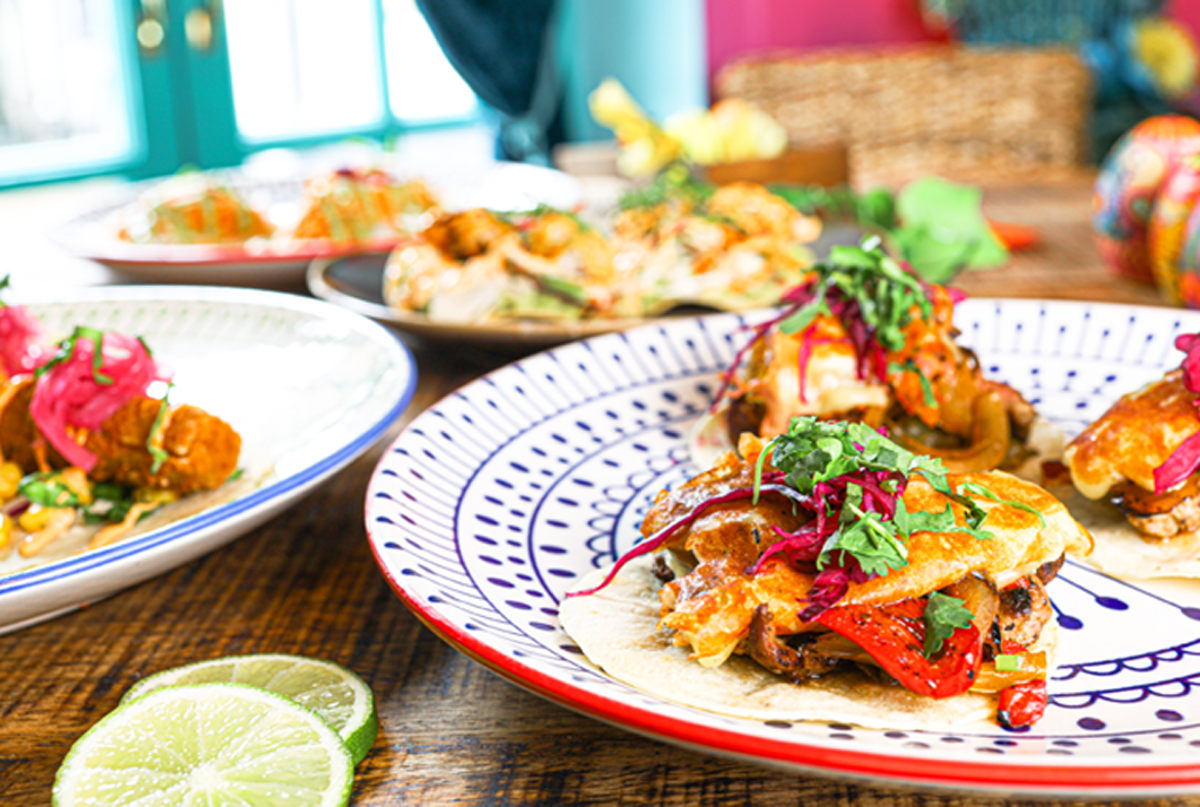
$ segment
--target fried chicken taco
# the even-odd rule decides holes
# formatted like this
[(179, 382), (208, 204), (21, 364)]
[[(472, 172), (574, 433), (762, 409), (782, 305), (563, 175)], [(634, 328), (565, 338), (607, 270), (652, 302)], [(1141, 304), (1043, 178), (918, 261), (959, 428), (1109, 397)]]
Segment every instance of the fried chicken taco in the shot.
[(736, 355), (713, 404), (713, 417), (702, 421), (693, 435), (693, 458), (705, 468), (747, 431), (767, 439), (786, 431), (793, 416), (806, 416), (863, 422), (873, 427), (886, 426), (896, 443), (913, 452), (939, 458), (950, 472), (974, 472), (999, 468), (1039, 482), (1042, 461), (1059, 458), (1063, 441), (1060, 430), (1042, 417), (1012, 386), (985, 378), (975, 354), (957, 343), (952, 313), (962, 295), (951, 289), (921, 282), (884, 253), (877, 238), (869, 238), (860, 247), (833, 247), (829, 260), (816, 266), (809, 280), (784, 296), (785, 307), (777, 316), (757, 326)]
[(1001, 472), (948, 474), (941, 462), (907, 451), (864, 423), (823, 422), (805, 416), (767, 444), (749, 434), (720, 463), (676, 490), (660, 492), (642, 525), (644, 540), (610, 567), (592, 574), (561, 604), (560, 624), (591, 660), (611, 676), (650, 693), (710, 711), (752, 719), (833, 720), (880, 728), (924, 728), (993, 717), (1006, 726), (1029, 726), (1043, 714), (1055, 640), (1053, 612), (1044, 586), (1055, 576), (1066, 551), (1086, 553), (1091, 539), (1055, 498), (1037, 486)]
[(1187, 353), (1181, 367), (1138, 390), (1124, 396), (1066, 446), (1063, 459), (1077, 495), (1066, 499), (1071, 511), (1092, 531), (1097, 548), (1089, 560), (1105, 572), (1136, 578), (1179, 576), (1200, 577), (1200, 411), (1200, 334), (1187, 334), (1177, 337), (1175, 347)]

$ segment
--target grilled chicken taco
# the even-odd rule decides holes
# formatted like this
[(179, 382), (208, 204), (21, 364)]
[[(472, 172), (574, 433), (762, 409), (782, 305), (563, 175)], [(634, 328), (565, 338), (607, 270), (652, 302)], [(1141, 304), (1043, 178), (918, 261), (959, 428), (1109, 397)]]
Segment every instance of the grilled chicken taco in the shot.
[(1106, 572), (1137, 578), (1172, 576), (1200, 577), (1200, 411), (1200, 334), (1179, 335), (1175, 346), (1188, 354), (1181, 367), (1137, 391), (1125, 395), (1067, 446), (1063, 459), (1078, 495), (1067, 500), (1072, 512), (1091, 529), (1097, 543), (1091, 561)]
[(986, 379), (973, 352), (956, 344), (953, 312), (960, 295), (953, 290), (919, 281), (891, 260), (873, 237), (858, 247), (834, 247), (829, 260), (815, 267), (811, 279), (784, 296), (785, 308), (777, 317), (757, 326), (730, 366), (713, 408), (714, 417), (701, 424), (693, 438), (695, 460), (705, 468), (746, 431), (768, 438), (785, 432), (793, 416), (811, 416), (863, 422), (873, 427), (887, 426), (894, 440), (908, 450), (941, 459), (950, 472), (973, 472), (1000, 468), (1040, 482), (1041, 461), (1059, 457), (1063, 440), (1058, 429), (1037, 414), (1020, 393), (1006, 384)]
[(743, 435), (739, 450), (679, 489), (660, 493), (641, 526), (646, 539), (609, 569), (598, 571), (570, 595), (560, 609), (561, 625), (590, 659), (618, 680), (673, 700), (720, 713), (756, 719), (839, 720), (870, 727), (921, 728), (994, 716), (1005, 726), (1029, 725), (1039, 718), (1046, 703), (1045, 681), (1052, 662), (1055, 623), (1044, 585), (1053, 579), (1067, 551), (1087, 553), (1090, 538), (1055, 498), (1037, 486), (1001, 472), (947, 474), (940, 462), (912, 454), (864, 424), (820, 421), (798, 417), (787, 432), (765, 445), (754, 435)]

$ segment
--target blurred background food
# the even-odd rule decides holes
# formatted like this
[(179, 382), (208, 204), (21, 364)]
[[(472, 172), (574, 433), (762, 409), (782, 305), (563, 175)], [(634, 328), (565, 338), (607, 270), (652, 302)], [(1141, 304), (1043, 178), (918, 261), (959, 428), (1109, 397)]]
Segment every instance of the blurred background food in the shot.
[[(391, 258), (387, 298), (404, 311), (426, 312), (431, 298), (401, 289), (462, 287), (457, 264), (484, 257), (498, 269), (476, 309), (534, 319), (658, 314), (680, 304), (736, 308), (771, 303), (796, 267), (870, 231), (924, 278), (945, 283), (963, 269), (998, 269), (1015, 249), (1038, 249), (1046, 236), (1038, 220), (989, 220), (986, 187), (1081, 181), (1115, 149), (1097, 181), (1096, 244), (1100, 259), (1135, 282), (1157, 282), (1171, 301), (1188, 300), (1191, 220), (1194, 185), (1185, 175), (1198, 101), (1200, 6), (1181, 0), (1012, 0), (867, 0), (852, 14), (829, 15), (820, 0), (665, 0), (661, 2), (558, 0), (481, 4), (455, 0), (351, 0), (334, 5), (268, 0), (139, 0), (131, 5), (80, 0), (0, 0), (0, 188), (0, 234), (36, 232), (61, 220), (87, 189), (124, 188), (126, 180), (150, 180), (118, 201), (86, 209), (74, 221), (106, 222), (108, 236), (174, 272), (185, 263), (200, 282), (275, 283), (281, 276), (221, 273), (222, 264), (291, 260), (289, 279), (327, 243), (384, 255), (404, 239), (429, 259)], [(419, 234), (436, 220), (471, 213), (507, 223), (521, 250), (449, 257)], [(735, 183), (770, 210), (782, 198), (803, 226), (766, 235), (710, 208), (713, 189)], [(84, 239), (59, 230), (56, 241), (117, 271), (112, 276), (61, 255), (61, 271), (79, 283), (146, 276), (134, 253), (79, 247)], [(548, 221), (556, 231), (576, 221), (589, 228), (578, 244), (549, 248), (529, 237)], [(530, 173), (497, 179), (510, 162), (557, 168), (578, 179), (577, 189)], [(150, 246), (245, 246), (185, 260)], [(683, 194), (657, 213), (643, 201), (666, 190)], [(23, 249), (46, 248), (46, 240), (26, 235)], [(656, 222), (635, 238), (632, 220)]]

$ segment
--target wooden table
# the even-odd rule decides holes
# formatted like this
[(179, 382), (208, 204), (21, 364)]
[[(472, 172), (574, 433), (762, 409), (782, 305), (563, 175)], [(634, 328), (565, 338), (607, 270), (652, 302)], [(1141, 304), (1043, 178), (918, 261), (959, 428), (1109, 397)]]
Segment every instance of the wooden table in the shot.
[[(357, 769), (356, 804), (573, 805), (795, 805), (813, 803), (883, 806), (975, 804), (977, 800), (948, 795), (925, 795), (785, 773), (686, 751), (638, 737), (555, 706), (510, 684), (448, 647), (422, 626), (392, 594), (371, 558), (363, 527), (363, 499), (368, 477), (383, 448), (378, 446), (285, 514), (240, 540), (201, 559), (75, 613), (0, 638), (0, 804), (47, 805), (54, 772), (73, 741), (117, 704), (123, 693), (142, 676), (181, 664), (233, 653), (282, 652), (329, 658), (357, 671), (375, 690), (382, 732), (368, 759)], [(1088, 187), (1081, 183), (1040, 189), (1012, 188), (988, 194), (987, 211), (997, 219), (1038, 225), (1046, 241), (1041, 251), (1019, 256), (1005, 269), (962, 277), (958, 285), (976, 295), (1083, 298), (1158, 305), (1154, 291), (1117, 280), (1100, 269), (1090, 243)], [(435, 347), (416, 351), (422, 378), (411, 407), (389, 434), (454, 388), (511, 357)]]

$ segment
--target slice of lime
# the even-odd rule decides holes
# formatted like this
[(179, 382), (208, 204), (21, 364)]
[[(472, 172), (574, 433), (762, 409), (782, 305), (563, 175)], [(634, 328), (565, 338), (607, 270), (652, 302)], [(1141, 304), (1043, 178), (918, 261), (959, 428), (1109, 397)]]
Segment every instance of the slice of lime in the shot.
[(367, 756), (379, 731), (373, 696), (366, 684), (354, 673), (332, 662), (285, 654), (258, 654), (225, 657), (182, 666), (149, 676), (136, 683), (126, 694), (121, 703), (128, 702), (156, 689), (168, 686), (214, 682), (234, 682), (262, 688), (291, 699), (321, 715), (341, 736), (357, 765)]
[(337, 733), (319, 715), (287, 698), (252, 687), (227, 682), (163, 688), (128, 703), (106, 716), (74, 744), (59, 769), (53, 789), (53, 805), (63, 807), (143, 804), (158, 807), (207, 804), (302, 805), (309, 807), (333, 807), (349, 803), (355, 765)]

